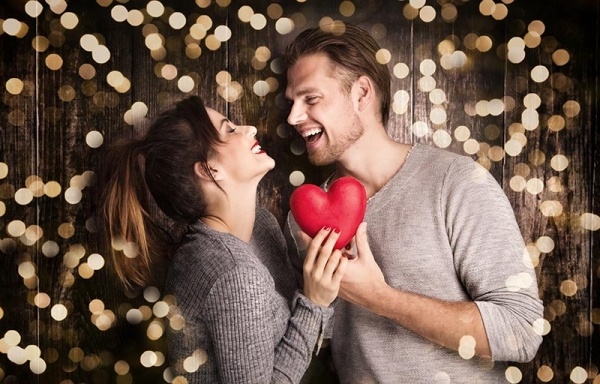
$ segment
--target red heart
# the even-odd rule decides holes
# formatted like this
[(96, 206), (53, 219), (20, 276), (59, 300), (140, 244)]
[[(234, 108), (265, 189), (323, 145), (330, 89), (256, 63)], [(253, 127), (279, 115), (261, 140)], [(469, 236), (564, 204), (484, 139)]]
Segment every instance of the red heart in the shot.
[(290, 198), (290, 208), (295, 220), (301, 229), (310, 236), (314, 237), (320, 229), (326, 226), (339, 229), (341, 233), (334, 247), (341, 250), (355, 234), (358, 226), (363, 220), (366, 208), (366, 191), (363, 185), (353, 177), (345, 176), (334, 181), (327, 192), (312, 184), (303, 185), (294, 190)]

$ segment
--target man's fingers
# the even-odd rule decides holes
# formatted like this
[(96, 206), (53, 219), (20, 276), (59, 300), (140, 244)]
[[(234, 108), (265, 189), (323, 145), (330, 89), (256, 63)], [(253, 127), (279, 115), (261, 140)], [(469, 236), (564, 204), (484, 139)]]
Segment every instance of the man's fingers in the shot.
[(367, 236), (367, 222), (362, 222), (358, 228), (355, 236), (357, 249), (358, 251), (358, 255), (363, 257), (371, 254)]
[(345, 257), (346, 257), (350, 260), (356, 258), (358, 253), (355, 236), (354, 236), (342, 251)]

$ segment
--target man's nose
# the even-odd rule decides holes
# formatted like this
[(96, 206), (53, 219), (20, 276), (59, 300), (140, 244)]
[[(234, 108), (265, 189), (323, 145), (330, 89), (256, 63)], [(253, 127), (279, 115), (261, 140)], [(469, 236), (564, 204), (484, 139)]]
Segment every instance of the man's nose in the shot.
[(307, 117), (305, 109), (300, 105), (293, 105), (291, 108), (289, 115), (287, 120), (289, 124), (293, 126), (297, 125), (306, 120)]

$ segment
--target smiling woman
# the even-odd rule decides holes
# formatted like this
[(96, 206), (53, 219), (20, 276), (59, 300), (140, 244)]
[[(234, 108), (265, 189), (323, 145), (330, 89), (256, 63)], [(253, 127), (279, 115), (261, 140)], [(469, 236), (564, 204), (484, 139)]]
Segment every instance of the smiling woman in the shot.
[[(313, 242), (316, 246), (307, 260), (303, 294), (298, 290), (286, 254), (285, 240), (273, 215), (256, 207), (256, 195), (259, 182), (275, 163), (258, 144), (255, 127), (235, 124), (214, 109), (206, 108), (199, 97), (193, 96), (179, 102), (156, 118), (142, 139), (126, 139), (116, 142), (108, 148), (100, 177), (101, 194), (100, 209), (114, 270), (127, 289), (156, 284), (161, 265), (166, 264), (165, 293), (171, 299), (168, 316), (178, 318), (182, 325), (168, 327), (168, 357), (172, 371), (190, 383), (299, 382), (308, 366), (314, 348), (333, 311), (329, 306), (336, 296), (346, 260), (332, 247), (339, 235), (324, 229), (317, 234)], [(169, 218), (186, 227), (184, 237), (173, 243), (149, 214), (152, 208), (146, 192), (146, 185), (153, 199)], [(126, 244), (120, 250), (114, 243)]]
[[(533, 326), (545, 338), (533, 362), (515, 364), (506, 372), (507, 382), (599, 382), (600, 354), (590, 352), (600, 345), (600, 251), (600, 187), (597, 162), (600, 137), (597, 133), (598, 109), (600, 2), (587, 0), (418, 0), (414, 1), (352, 0), (315, 1), (271, 0), (234, 1), (225, 0), (87, 0), (0, 0), (0, 225), (0, 382), (93, 383), (179, 383), (167, 361), (167, 333), (183, 329), (183, 317), (176, 314), (174, 297), (158, 285), (126, 293), (110, 271), (113, 265), (109, 250), (99, 245), (101, 230), (97, 214), (98, 168), (105, 150), (118, 137), (140, 137), (158, 112), (191, 95), (200, 93), (210, 106), (235, 123), (245, 122), (256, 126), (264, 154), (248, 158), (261, 174), (269, 156), (278, 164), (260, 179), (255, 205), (269, 209), (282, 226), (294, 188), (304, 183), (322, 184), (333, 169), (309, 165), (306, 141), (286, 121), (286, 67), (282, 55), (284, 48), (305, 28), (350, 22), (366, 29), (382, 48), (374, 59), (389, 68), (392, 78), (388, 134), (399, 141), (424, 144), (469, 156), (490, 171), (509, 197), (528, 249), (523, 260), (534, 263), (545, 315)], [(313, 383), (340, 383), (325, 352), (330, 348), (322, 348), (311, 374)], [(182, 230), (157, 209), (151, 197), (147, 215), (168, 232), (167, 243)], [(137, 260), (140, 252), (138, 244), (115, 241), (112, 246)], [(190, 372), (201, 366), (206, 356), (200, 349), (183, 363)], [(338, 128), (339, 122), (312, 115), (316, 123), (308, 129)], [(449, 381), (437, 368), (431, 371), (439, 383)], [(328, 142), (327, 129), (315, 144)], [(162, 276), (160, 263), (152, 269)], [(472, 356), (473, 364), (487, 364)], [(241, 162), (239, 173), (250, 167)]]
[[(256, 178), (261, 179), (267, 171), (271, 170), (275, 165), (274, 160), (266, 154), (255, 137), (257, 130), (255, 126), (236, 125), (219, 113), (211, 109), (206, 109), (214, 126), (218, 128), (221, 141), (220, 145), (216, 146), (214, 150), (216, 154), (210, 165), (211, 175), (216, 181), (223, 181), (227, 180), (225, 176), (237, 177), (240, 182), (244, 182), (248, 179)], [(198, 162), (196, 172), (201, 177), (206, 175)], [(233, 201), (235, 196), (230, 196)]]

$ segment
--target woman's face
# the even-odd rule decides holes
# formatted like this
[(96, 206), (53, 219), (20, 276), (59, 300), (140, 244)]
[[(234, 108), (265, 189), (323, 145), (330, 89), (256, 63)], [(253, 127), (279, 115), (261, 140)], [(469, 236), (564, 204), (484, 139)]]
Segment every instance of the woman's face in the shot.
[(234, 124), (224, 116), (213, 109), (207, 108), (207, 111), (212, 123), (218, 131), (223, 143), (216, 147), (216, 156), (212, 159), (208, 159), (212, 167), (216, 168), (221, 177), (226, 177), (228, 181), (243, 182), (260, 178), (270, 170), (274, 168), (275, 162), (260, 146), (256, 138), (257, 129), (253, 126), (241, 125)]

